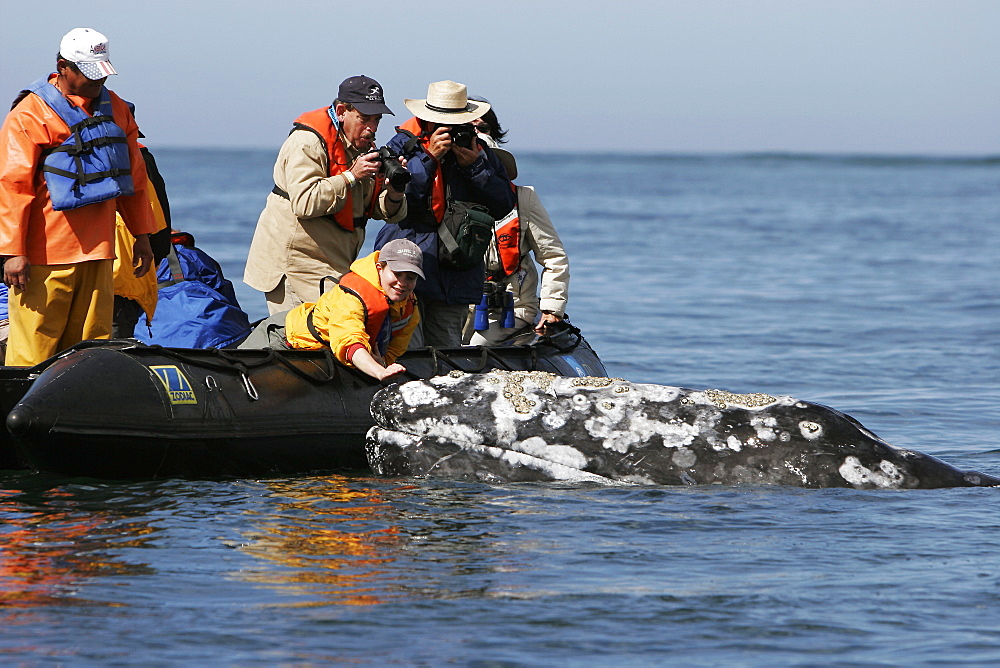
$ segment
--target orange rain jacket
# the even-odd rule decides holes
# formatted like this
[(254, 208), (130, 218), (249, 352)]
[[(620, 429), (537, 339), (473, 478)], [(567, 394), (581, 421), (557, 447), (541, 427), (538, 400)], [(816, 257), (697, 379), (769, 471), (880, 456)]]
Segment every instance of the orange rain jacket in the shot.
[[(114, 120), (126, 133), (135, 194), (64, 211), (53, 210), (41, 166), (43, 150), (61, 145), (71, 135), (68, 126), (39, 96), (30, 93), (9, 113), (0, 128), (0, 256), (26, 256), (31, 264), (47, 265), (70, 264), (115, 257), (116, 209), (120, 211), (128, 229), (134, 235), (157, 232), (147, 193), (148, 186), (145, 164), (137, 144), (138, 128), (125, 102), (111, 91)], [(88, 111), (90, 99), (76, 96), (67, 96), (70, 102)]]

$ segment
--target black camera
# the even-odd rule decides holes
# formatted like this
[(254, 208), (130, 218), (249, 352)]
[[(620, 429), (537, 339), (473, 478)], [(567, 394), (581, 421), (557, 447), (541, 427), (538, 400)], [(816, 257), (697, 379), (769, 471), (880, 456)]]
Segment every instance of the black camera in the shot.
[(475, 127), (469, 123), (450, 126), (449, 133), (453, 143), (464, 148), (472, 148), (474, 138), (476, 135)]
[(399, 192), (403, 192), (410, 181), (412, 176), (409, 172), (400, 162), (400, 156), (387, 147), (378, 148), (378, 159), (381, 165), (380, 171), (388, 180), (392, 188)]

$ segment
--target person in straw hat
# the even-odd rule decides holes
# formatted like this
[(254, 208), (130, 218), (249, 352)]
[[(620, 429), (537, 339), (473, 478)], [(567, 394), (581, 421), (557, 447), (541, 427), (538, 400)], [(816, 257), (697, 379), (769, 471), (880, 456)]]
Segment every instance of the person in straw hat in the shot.
[(0, 130), (0, 256), (5, 256), (4, 281), (10, 288), (10, 334), (6, 364), (13, 366), (32, 366), (85, 339), (105, 339), (111, 336), (114, 304), (113, 265), (115, 257), (116, 210), (120, 212), (134, 240), (133, 270), (136, 277), (145, 276), (154, 261), (148, 235), (157, 231), (147, 195), (147, 174), (138, 143), (139, 130), (126, 102), (104, 86), (108, 76), (118, 74), (110, 62), (107, 36), (91, 28), (75, 28), (61, 38), (55, 72), (35, 81), (17, 97)]
[(484, 205), (495, 220), (504, 217), (515, 206), (515, 194), (507, 174), (498, 157), (477, 136), (469, 123), (489, 112), (490, 104), (469, 100), (466, 85), (447, 80), (430, 83), (425, 99), (405, 99), (404, 104), (414, 116), (399, 127), (387, 146), (404, 157), (412, 177), (405, 191), (408, 210), (406, 217), (398, 222), (387, 222), (376, 236), (375, 248), (379, 248), (394, 239), (405, 238), (413, 241), (422, 249), (424, 277), (417, 282), (416, 293), (420, 301), (421, 325), (410, 344), (411, 348), (423, 346), (447, 347), (461, 345), (462, 329), (470, 304), (478, 303), (482, 295), (485, 270), (483, 262), (470, 269), (461, 270), (439, 263), (439, 226), (445, 214), (447, 198)]

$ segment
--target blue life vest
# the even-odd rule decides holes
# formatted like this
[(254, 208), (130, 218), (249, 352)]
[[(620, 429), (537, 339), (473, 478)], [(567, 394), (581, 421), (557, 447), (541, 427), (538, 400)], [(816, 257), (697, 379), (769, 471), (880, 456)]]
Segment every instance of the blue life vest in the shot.
[(135, 338), (148, 344), (186, 348), (232, 347), (243, 341), (252, 329), (248, 316), (240, 307), (231, 282), (223, 276), (221, 268), (215, 260), (199, 249), (175, 244), (174, 249), (180, 270), (181, 276), (174, 279), (169, 258), (162, 260), (156, 275), (161, 284), (154, 319), (146, 322), (146, 328), (136, 327)]
[(93, 117), (70, 102), (44, 77), (32, 84), (28, 90), (36, 94), (50, 106), (70, 128), (71, 135), (60, 147), (44, 150), (43, 171), (53, 207), (57, 211), (72, 209), (134, 193), (129, 154), (125, 133), (114, 121), (111, 98), (108, 89), (102, 86), (100, 96), (96, 98)]

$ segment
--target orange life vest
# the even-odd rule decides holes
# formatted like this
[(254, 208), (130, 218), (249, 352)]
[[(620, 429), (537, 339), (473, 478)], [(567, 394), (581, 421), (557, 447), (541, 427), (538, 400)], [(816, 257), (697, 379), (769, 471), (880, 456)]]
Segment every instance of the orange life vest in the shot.
[(380, 357), (384, 355), (393, 336), (407, 325), (414, 313), (415, 299), (411, 294), (403, 304), (402, 318), (394, 321), (387, 317), (392, 306), (384, 292), (354, 272), (349, 272), (340, 278), (339, 288), (357, 297), (363, 305), (365, 314), (365, 329), (374, 350)]
[[(431, 194), (431, 210), (436, 220), (439, 224), (443, 220), (446, 207), (446, 198), (445, 185), (440, 164), (438, 164), (434, 176), (434, 182)], [(425, 152), (430, 155), (428, 148), (430, 136), (423, 136), (423, 130), (418, 119), (414, 117), (401, 124), (397, 129), (406, 131), (418, 138)]]
[[(345, 148), (340, 140), (337, 128), (329, 115), (329, 106), (304, 113), (294, 121), (293, 131), (300, 129), (312, 131), (321, 139), (326, 150), (328, 158), (328, 175), (333, 176), (347, 171), (349, 163)], [(357, 224), (361, 225), (370, 218), (379, 194), (381, 179), (375, 179), (375, 185), (371, 199), (363, 217), (355, 220), (352, 194), (348, 191), (344, 206), (333, 214), (335, 221), (347, 231), (354, 231)]]
[(489, 280), (499, 281), (514, 274), (520, 266), (522, 254), (520, 249), (522, 234), (518, 210), (516, 207), (503, 218), (494, 224), (495, 237), (495, 246), (497, 254), (497, 267), (490, 262), (487, 271)]

